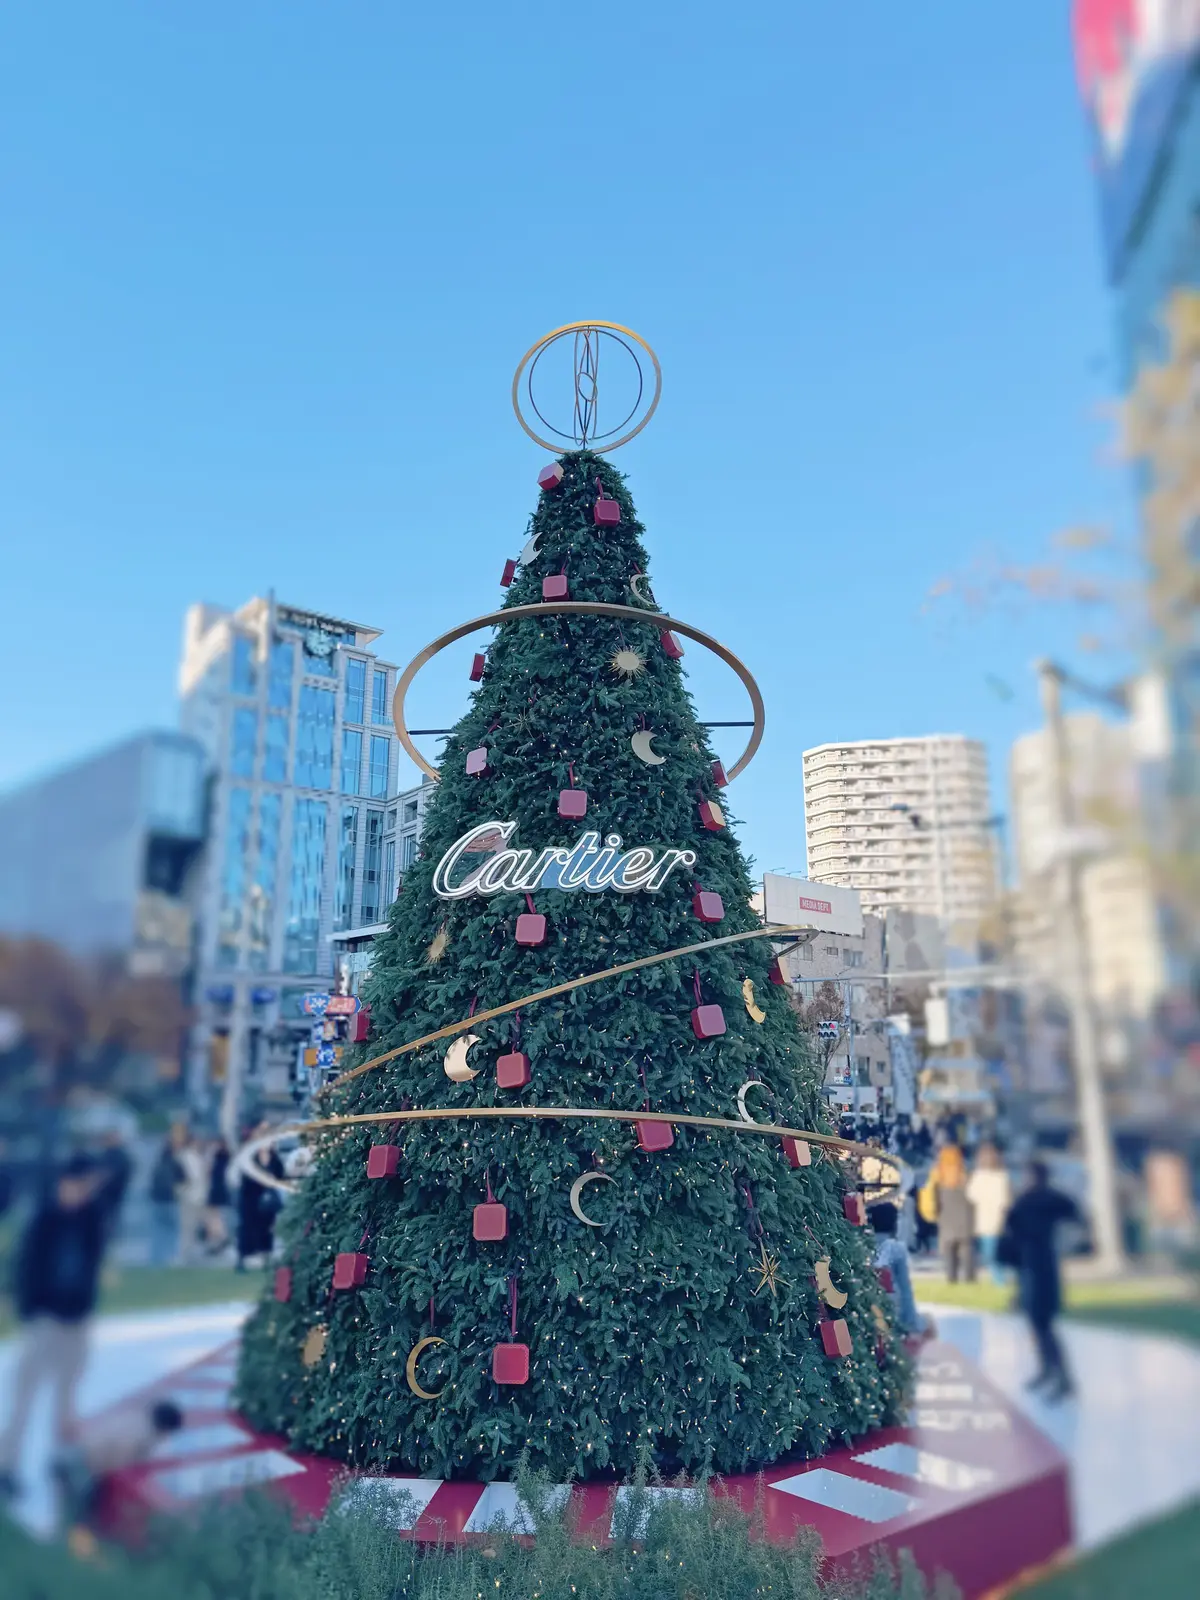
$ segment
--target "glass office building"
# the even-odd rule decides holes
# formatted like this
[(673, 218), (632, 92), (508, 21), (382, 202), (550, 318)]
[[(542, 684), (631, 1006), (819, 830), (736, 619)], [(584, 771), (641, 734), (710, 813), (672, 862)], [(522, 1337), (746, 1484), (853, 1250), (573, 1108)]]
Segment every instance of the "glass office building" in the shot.
[(256, 1098), (269, 1103), (285, 1097), (297, 1039), (305, 1032), (299, 1004), (305, 991), (327, 988), (333, 977), (333, 931), (380, 920), (394, 895), (384, 842), (389, 796), (395, 789), (399, 746), (390, 720), (396, 668), (371, 651), (378, 629), (257, 597), (234, 612), (199, 605), (188, 612), (181, 675), (182, 727), (204, 747), (211, 776), (210, 844), (199, 901), (198, 1024), (189, 1081), (201, 1100), (228, 1069), (227, 1045), (245, 1049), (244, 1075)]

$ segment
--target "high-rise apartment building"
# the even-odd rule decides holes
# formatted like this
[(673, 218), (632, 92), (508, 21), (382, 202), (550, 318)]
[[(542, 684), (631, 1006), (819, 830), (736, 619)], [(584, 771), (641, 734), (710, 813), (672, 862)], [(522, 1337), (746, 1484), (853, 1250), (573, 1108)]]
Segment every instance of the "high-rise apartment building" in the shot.
[(370, 649), (380, 631), (353, 622), (255, 597), (234, 611), (199, 604), (188, 611), (180, 676), (183, 729), (204, 747), (211, 772), (209, 846), (196, 904), (199, 929), (197, 1001), (199, 1017), (189, 1079), (193, 1095), (201, 1098), (230, 1074), (267, 1099), (278, 1095), (291, 1069), (305, 991), (326, 986), (334, 972), (331, 936), (340, 930), (380, 922), (395, 893), (396, 833), (387, 849), (388, 811), (396, 787), (398, 746), (390, 718), (395, 669)]
[(936, 915), (954, 932), (970, 940), (996, 900), (998, 881), (995, 839), (989, 830), (987, 758), (982, 743), (955, 735), (825, 744), (803, 752), (806, 839), (809, 877), (860, 890), (864, 913), (881, 914), (893, 907)]

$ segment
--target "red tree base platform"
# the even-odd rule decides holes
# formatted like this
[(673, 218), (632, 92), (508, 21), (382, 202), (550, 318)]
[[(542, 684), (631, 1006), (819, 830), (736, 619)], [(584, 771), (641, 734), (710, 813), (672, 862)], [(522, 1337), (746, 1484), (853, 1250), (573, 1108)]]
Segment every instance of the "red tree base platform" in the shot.
[[(933, 1341), (920, 1351), (914, 1400), (905, 1426), (887, 1429), (817, 1460), (777, 1463), (763, 1472), (766, 1537), (784, 1543), (803, 1525), (817, 1530), (835, 1570), (876, 1549), (909, 1550), (926, 1573), (949, 1572), (970, 1600), (998, 1590), (1022, 1573), (1052, 1561), (1069, 1547), (1072, 1538), (1067, 1460), (952, 1347)], [(177, 1513), (206, 1496), (235, 1494), (255, 1485), (269, 1485), (307, 1517), (323, 1515), (334, 1492), (369, 1485), (411, 1496), (406, 1515), (397, 1506), (397, 1532), (415, 1539), (471, 1539), (502, 1521), (516, 1531), (530, 1531), (514, 1487), (507, 1482), (478, 1483), (352, 1473), (342, 1463), (290, 1451), (282, 1439), (258, 1433), (228, 1408), (238, 1350), (235, 1342), (121, 1403), (121, 1409), (171, 1397), (185, 1410), (185, 1428), (163, 1441), (153, 1458), (114, 1476), (106, 1486), (100, 1520), (109, 1533), (129, 1534), (151, 1514)], [(603, 1543), (610, 1537), (614, 1509), (630, 1491), (614, 1483), (588, 1482), (568, 1490), (581, 1537)], [(712, 1488), (752, 1509), (759, 1479), (750, 1475), (715, 1479)], [(650, 1490), (651, 1495), (687, 1494), (686, 1488)]]

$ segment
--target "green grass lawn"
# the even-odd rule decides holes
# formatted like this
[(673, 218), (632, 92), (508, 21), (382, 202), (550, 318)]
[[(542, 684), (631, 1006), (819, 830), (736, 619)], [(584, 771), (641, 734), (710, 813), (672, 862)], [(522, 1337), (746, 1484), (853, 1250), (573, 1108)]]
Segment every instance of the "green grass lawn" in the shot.
[[(257, 1300), (262, 1288), (264, 1274), (256, 1269), (240, 1273), (231, 1268), (215, 1266), (198, 1267), (106, 1267), (99, 1310), (103, 1314), (138, 1312), (208, 1305), (240, 1300)], [(7, 1337), (14, 1329), (11, 1302), (0, 1300), (0, 1337)]]
[(1200, 1501), (1193, 1501), (1176, 1513), (1143, 1526), (1058, 1573), (1019, 1592), (1020, 1600), (1126, 1600), (1143, 1595), (1146, 1600), (1195, 1600), (1200, 1591)]
[[(1143, 1333), (1168, 1335), (1200, 1344), (1200, 1299), (1186, 1280), (1169, 1277), (1134, 1277), (1113, 1281), (1067, 1281), (1064, 1314), (1071, 1320)], [(1013, 1307), (1013, 1289), (986, 1281), (951, 1284), (939, 1277), (919, 1276), (913, 1281), (917, 1300), (932, 1305), (948, 1305), (983, 1311), (1008, 1311)]]

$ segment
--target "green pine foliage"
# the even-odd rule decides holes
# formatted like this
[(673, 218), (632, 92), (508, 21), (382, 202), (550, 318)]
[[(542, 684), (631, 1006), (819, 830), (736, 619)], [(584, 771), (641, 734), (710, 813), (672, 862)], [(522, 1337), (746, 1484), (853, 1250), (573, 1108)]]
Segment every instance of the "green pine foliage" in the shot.
[(209, 1503), (196, 1514), (155, 1525), (135, 1555), (108, 1547), (87, 1563), (72, 1559), (62, 1547), (34, 1542), (0, 1517), (0, 1562), (5, 1600), (485, 1600), (808, 1600), (956, 1600), (959, 1591), (945, 1577), (928, 1585), (906, 1552), (894, 1563), (882, 1553), (859, 1574), (825, 1573), (817, 1539), (805, 1529), (790, 1546), (770, 1545), (764, 1540), (762, 1503), (748, 1516), (718, 1497), (654, 1502), (642, 1486), (619, 1512), (612, 1544), (599, 1548), (577, 1538), (546, 1483), (520, 1475), (519, 1480), (526, 1511), (522, 1526), (536, 1535), (532, 1541), (502, 1528), (462, 1545), (415, 1544), (396, 1536), (397, 1501), (388, 1499), (338, 1508), (317, 1523), (296, 1527), (284, 1507), (263, 1495)]
[[(897, 1337), (876, 1325), (880, 1294), (865, 1234), (842, 1216), (848, 1178), (838, 1161), (815, 1153), (812, 1167), (791, 1171), (775, 1138), (677, 1128), (670, 1151), (642, 1153), (630, 1123), (472, 1121), (342, 1130), (315, 1140), (319, 1160), (282, 1221), (295, 1288), (286, 1305), (266, 1297), (246, 1328), (238, 1394), (246, 1416), (295, 1445), (363, 1467), (454, 1478), (508, 1478), (521, 1455), (558, 1479), (630, 1472), (644, 1443), (662, 1472), (747, 1472), (786, 1457), (810, 1457), (897, 1419), (908, 1368)], [(406, 877), (369, 979), (373, 1034), (362, 1060), (494, 1005), (641, 956), (756, 926), (750, 877), (732, 829), (705, 830), (699, 802), (727, 803), (679, 666), (662, 651), (658, 629), (625, 620), (549, 614), (499, 627), (470, 707), (448, 740), (417, 863)], [(454, 1084), (443, 1072), (444, 1042), (364, 1075), (326, 1098), (329, 1112), (521, 1104), (735, 1115), (738, 1086), (754, 1078), (757, 1114), (798, 1127), (824, 1127), (817, 1066), (806, 1052), (784, 991), (769, 982), (770, 943), (760, 940), (650, 967), (478, 1026), (474, 1082)], [(523, 894), (444, 901), (432, 892), (433, 869), (453, 841), (484, 821), (517, 821), (516, 847), (572, 846), (585, 827), (633, 845), (694, 849), (695, 870), (675, 872), (658, 892), (537, 892), (549, 938), (531, 950), (513, 942)], [(629, 578), (648, 569), (641, 528), (623, 479), (604, 459), (582, 451), (563, 456), (563, 485), (541, 495), (531, 526), (538, 547), (507, 595), (508, 607), (541, 601), (542, 577), (566, 570), (571, 598), (636, 605)], [(827, 1254), (847, 1302), (853, 1355), (833, 1360), (822, 1352), (812, 1263)], [(492, 1348), (510, 1340), (509, 1283), (517, 1281), (517, 1339), (531, 1348), (530, 1382), (503, 1387), (492, 1381)], [(475, 1243), (471, 1216), (489, 1186), (509, 1212), (504, 1241)], [(518, 1045), (532, 1060), (532, 1082), (517, 1092), (497, 1088), (494, 1061)], [(371, 1260), (361, 1289), (332, 1292), (334, 1255), (361, 1248)], [(690, 1025), (697, 980), (705, 1002), (721, 1005), (728, 1031), (701, 1043)], [(585, 1191), (595, 1229), (573, 1217), (568, 1198), (573, 1179), (596, 1167), (616, 1180)], [(403, 1147), (395, 1179), (368, 1181), (365, 1156), (372, 1141)], [(404, 1378), (412, 1345), (431, 1331), (446, 1342), (422, 1356), (419, 1381), (440, 1398), (418, 1399)], [(556, 808), (571, 771), (589, 798), (585, 824), (560, 821)], [(692, 913), (693, 884), (721, 894), (725, 920), (707, 927)], [(328, 1326), (326, 1358), (309, 1368), (300, 1359), (307, 1330)], [(619, 527), (593, 525), (598, 482), (622, 509)], [(665, 765), (644, 765), (629, 743), (639, 728), (651, 729)], [(753, 1268), (762, 1246), (780, 1262), (777, 1293), (761, 1286)], [(646, 670), (625, 679), (610, 664), (618, 649), (639, 651)], [(491, 775), (465, 776), (466, 754), (486, 746)], [(756, 1024), (742, 999), (747, 977), (767, 1020)], [(445, 930), (445, 956), (431, 962), (430, 945)]]

